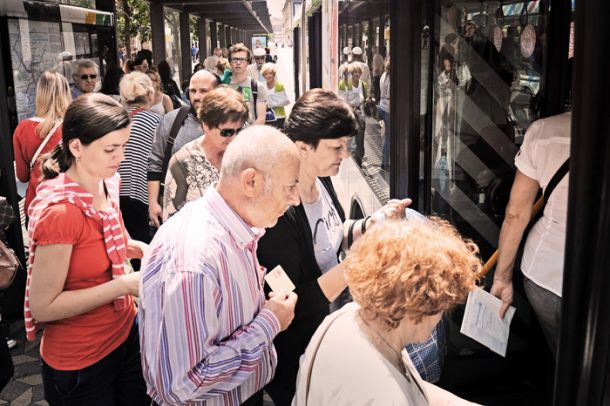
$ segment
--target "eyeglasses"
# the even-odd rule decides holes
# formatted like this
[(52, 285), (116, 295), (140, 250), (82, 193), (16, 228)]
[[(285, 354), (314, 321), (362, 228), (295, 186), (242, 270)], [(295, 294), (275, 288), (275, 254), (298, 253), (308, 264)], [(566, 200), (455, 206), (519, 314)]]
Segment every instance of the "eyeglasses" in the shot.
[(265, 56), (255, 56), (255, 59), (258, 60), (265, 59)]
[(85, 80), (95, 80), (97, 77), (96, 73), (91, 75), (80, 75), (80, 79), (84, 81)]
[(247, 61), (247, 58), (233, 57), (231, 58), (231, 62), (238, 63), (243, 63)]
[(220, 129), (220, 135), (225, 138), (231, 137), (235, 135), (240, 132), (243, 128), (244, 127), (241, 127), (236, 129), (228, 128), (224, 129)]

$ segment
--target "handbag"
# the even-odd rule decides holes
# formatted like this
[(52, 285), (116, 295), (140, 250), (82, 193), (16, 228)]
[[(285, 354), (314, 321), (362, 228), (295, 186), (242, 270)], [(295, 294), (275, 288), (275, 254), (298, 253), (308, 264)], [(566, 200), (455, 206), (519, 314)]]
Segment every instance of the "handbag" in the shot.
[(15, 216), (13, 208), (8, 202), (6, 197), (0, 197), (0, 235), (2, 235), (5, 230), (15, 221)]
[(0, 290), (3, 290), (7, 288), (11, 285), (20, 266), (20, 262), (19, 261), (13, 250), (8, 248), (4, 243), (5, 242), (0, 241)]

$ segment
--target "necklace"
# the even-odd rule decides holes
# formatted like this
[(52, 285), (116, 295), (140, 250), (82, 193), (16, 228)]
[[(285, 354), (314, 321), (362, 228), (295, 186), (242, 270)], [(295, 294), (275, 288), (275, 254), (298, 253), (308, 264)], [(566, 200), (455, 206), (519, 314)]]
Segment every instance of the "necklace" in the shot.
[[(363, 317), (359, 315), (359, 317), (362, 322), (366, 327), (369, 332), (369, 337), (379, 352), (395, 367), (409, 380), (409, 378), (407, 375), (407, 370), (402, 359), (401, 353), (396, 350), (383, 336), (373, 329), (367, 321)], [(382, 350), (377, 343), (381, 343), (386, 350), (387, 351)], [(391, 352), (388, 355), (387, 349)]]

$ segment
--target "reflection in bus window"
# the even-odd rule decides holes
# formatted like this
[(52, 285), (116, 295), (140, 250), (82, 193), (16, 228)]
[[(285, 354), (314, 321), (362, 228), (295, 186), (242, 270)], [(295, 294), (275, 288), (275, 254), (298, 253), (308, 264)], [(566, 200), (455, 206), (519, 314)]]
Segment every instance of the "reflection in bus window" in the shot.
[(496, 2), (460, 2), (460, 8), (448, 1), (440, 10), (440, 23), (433, 34), (437, 45), (434, 75), (432, 157), (432, 213), (445, 217), (457, 225), (460, 230), (474, 239), (486, 254), (496, 246), (501, 222), (514, 174), (514, 158), (526, 129), (538, 116), (537, 102), (539, 95), (544, 46), (543, 23), (544, 17), (539, 10), (538, 2), (530, 2), (526, 10), (523, 3), (501, 6)]

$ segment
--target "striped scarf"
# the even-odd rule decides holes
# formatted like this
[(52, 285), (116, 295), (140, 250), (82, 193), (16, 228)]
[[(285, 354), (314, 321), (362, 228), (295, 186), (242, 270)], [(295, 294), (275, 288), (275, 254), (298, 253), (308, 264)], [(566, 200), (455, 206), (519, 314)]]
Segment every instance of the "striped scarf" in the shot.
[[(31, 315), (29, 299), (29, 289), (31, 278), (31, 270), (34, 262), (36, 247), (33, 237), (35, 228), (40, 216), (46, 208), (56, 204), (69, 203), (79, 208), (86, 216), (102, 222), (104, 241), (108, 257), (112, 264), (112, 277), (117, 278), (124, 274), (124, 262), (126, 258), (126, 242), (124, 238), (122, 225), (120, 221), (119, 200), (120, 177), (118, 173), (110, 179), (105, 180), (105, 185), (108, 195), (109, 209), (102, 211), (96, 210), (93, 205), (93, 195), (87, 191), (80, 185), (62, 173), (54, 179), (46, 180), (39, 185), (36, 196), (28, 209), (29, 221), (29, 249), (30, 253), (28, 262), (24, 309), (26, 336), (29, 341), (34, 341), (37, 328), (37, 324)], [(124, 296), (114, 299), (115, 310), (123, 309), (127, 304), (127, 298)]]

